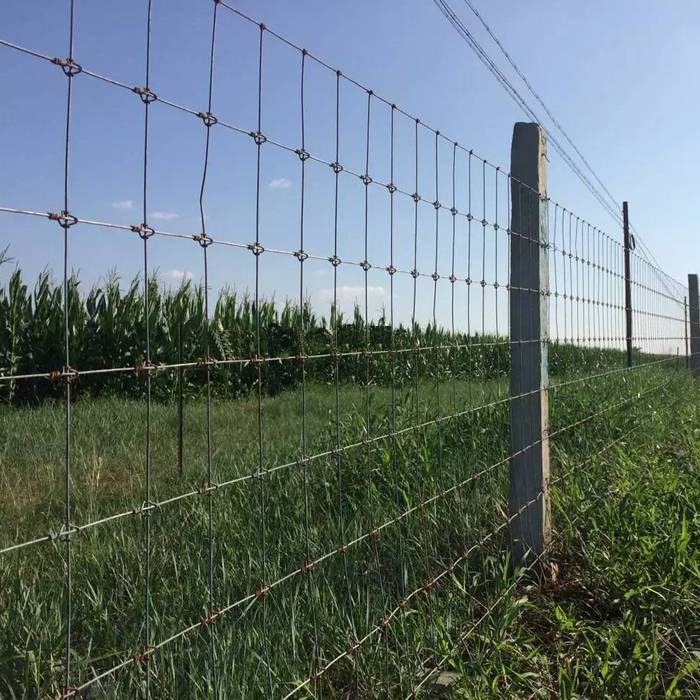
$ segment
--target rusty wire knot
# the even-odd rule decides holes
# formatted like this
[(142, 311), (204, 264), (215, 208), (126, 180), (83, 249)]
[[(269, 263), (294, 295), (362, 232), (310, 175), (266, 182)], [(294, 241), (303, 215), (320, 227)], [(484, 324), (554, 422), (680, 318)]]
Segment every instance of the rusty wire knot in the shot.
[(348, 550), (348, 545), (346, 544), (342, 544), (336, 549), (336, 554), (345, 554)]
[(366, 272), (370, 270), (372, 266), (367, 260), (363, 260), (360, 264), (360, 267)]
[(52, 381), (58, 381), (63, 379), (69, 383), (73, 381), (79, 376), (79, 372), (73, 368), (69, 365), (65, 365), (59, 370), (54, 370), (49, 373), (49, 379)]
[(197, 241), (202, 248), (206, 248), (213, 243), (213, 239), (208, 236), (204, 231), (203, 233), (192, 236), (193, 240)]
[(267, 138), (261, 132), (257, 131), (252, 131), (248, 133), (253, 139), (256, 145), (260, 146), (266, 142)]
[(59, 690), (59, 695), (54, 698), (51, 696), (45, 696), (45, 700), (66, 700), (69, 698), (80, 698), (82, 697), (80, 689), (78, 687), (62, 686)]
[(51, 59), (51, 62), (56, 65), (60, 66), (64, 73), (68, 77), (73, 77), (82, 72), (83, 68), (71, 58), (64, 59), (57, 57)]
[(197, 492), (201, 495), (206, 495), (218, 489), (219, 485), (217, 483), (210, 481), (204, 481), (199, 487)]
[(147, 87), (141, 87), (137, 86), (132, 88), (132, 92), (138, 95), (144, 104), (150, 104), (154, 102), (158, 99), (156, 94)]
[(389, 266), (385, 268), (387, 273), (392, 276), (397, 272), (397, 270), (393, 265), (389, 265)]
[(214, 366), (218, 363), (216, 360), (208, 356), (199, 356), (196, 361), (196, 366), (199, 368), (204, 368)]
[(334, 162), (330, 163), (331, 170), (333, 170), (335, 174), (338, 174), (343, 171), (343, 166), (338, 162)]
[(294, 361), (298, 363), (303, 366), (308, 358), (308, 357), (309, 356), (302, 352), (301, 352), (294, 356)]
[(429, 579), (423, 583), (422, 590), (427, 593), (430, 593), (434, 587), (436, 583), (434, 579)]
[(265, 362), (265, 358), (257, 354), (250, 358), (249, 363), (254, 366), (259, 367), (261, 367)]
[(391, 624), (393, 620), (393, 619), (390, 615), (386, 615), (388, 616), (383, 617), (380, 623), (380, 627), (384, 630), (386, 630)]
[(147, 240), (155, 234), (155, 230), (151, 227), (145, 223), (137, 225), (131, 225), (130, 227), (131, 231), (138, 234), (143, 240)]
[(155, 648), (147, 644), (146, 644), (139, 648), (132, 656), (132, 661), (135, 665), (139, 665), (142, 663), (147, 663), (150, 659), (150, 658)]
[[(209, 611), (208, 611), (206, 615), (201, 619), (201, 623), (202, 627), (207, 627), (214, 623), (220, 614), (220, 610), (216, 607)], [(215, 0), (216, 3), (219, 0)]]
[(198, 112), (196, 116), (201, 119), (205, 126), (208, 128), (218, 123), (218, 119), (209, 111), (205, 112)]
[(269, 592), (270, 588), (268, 584), (264, 583), (256, 590), (255, 595), (256, 600), (262, 598)]
[(377, 528), (373, 527), (368, 530), (366, 534), (369, 539), (377, 539), (379, 536), (379, 531)]
[(309, 258), (309, 255), (303, 250), (301, 249), (296, 251), (292, 254), (301, 262), (303, 262)]
[(305, 161), (310, 158), (310, 153), (305, 150), (304, 148), (300, 148), (295, 150), (295, 152), (303, 163)]
[(412, 196), (412, 198), (416, 204), (417, 203), (421, 200), (421, 197), (418, 192), (415, 192)]
[(359, 641), (354, 640), (350, 640), (347, 651), (348, 656), (353, 656), (357, 653), (360, 648), (361, 644)]
[(134, 515), (141, 515), (145, 517), (150, 517), (151, 511), (157, 509), (159, 505), (153, 501), (144, 500), (141, 505), (133, 508), (132, 513)]
[(299, 571), (304, 574), (310, 572), (315, 566), (316, 562), (310, 559), (305, 562), (305, 563), (301, 565)]
[(62, 228), (67, 229), (72, 226), (79, 222), (78, 221), (77, 217), (71, 214), (67, 210), (62, 210), (60, 213), (48, 212), (48, 219), (52, 221), (56, 221)]
[(145, 373), (149, 373), (155, 370), (156, 368), (155, 364), (144, 360), (145, 361), (140, 361), (135, 364), (134, 369), (135, 373), (138, 375)]
[(335, 267), (339, 266), (342, 262), (342, 261), (338, 256), (334, 255), (328, 258), (328, 261)]
[(256, 256), (261, 255), (266, 249), (257, 242), (255, 243), (246, 244), (246, 248), (252, 252)]
[(394, 183), (390, 183), (386, 185), (386, 186), (389, 192), (392, 194), (397, 191), (397, 187)]
[(373, 181), (371, 177), (367, 174), (364, 174), (359, 176), (362, 183), (366, 186), (372, 183)]

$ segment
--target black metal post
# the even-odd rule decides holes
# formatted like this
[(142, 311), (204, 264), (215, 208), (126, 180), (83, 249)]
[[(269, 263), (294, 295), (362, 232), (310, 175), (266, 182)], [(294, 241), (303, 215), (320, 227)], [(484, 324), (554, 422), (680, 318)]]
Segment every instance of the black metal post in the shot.
[(632, 310), (631, 287), (630, 262), (630, 252), (632, 248), (629, 228), (628, 201), (623, 201), (623, 221), (624, 243), (624, 265), (625, 299), (626, 333), (627, 366), (631, 367), (633, 363), (632, 355), (633, 353), (632, 336), (633, 332), (632, 325)]

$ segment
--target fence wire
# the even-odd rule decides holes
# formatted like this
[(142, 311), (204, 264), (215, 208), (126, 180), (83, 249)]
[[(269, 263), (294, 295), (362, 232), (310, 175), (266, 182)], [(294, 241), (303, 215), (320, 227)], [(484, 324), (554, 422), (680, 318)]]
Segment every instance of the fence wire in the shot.
[[(223, 0), (207, 3), (206, 105), (185, 105), (161, 93), (152, 78), (153, 34), (161, 7), (145, 2), (143, 85), (133, 86), (83, 65), (75, 48), (76, 2), (68, 1), (67, 58), (54, 57), (2, 38), (0, 46), (66, 76), (63, 200), (54, 211), (0, 205), (7, 217), (45, 220), (63, 231), (62, 278), (56, 285), (45, 275), (30, 293), (18, 267), (0, 293), (0, 309), (6, 329), (0, 378), (9, 462), (4, 463), (3, 527), (0, 549), (5, 628), (0, 692), (41, 697), (407, 697), (420, 696), (478, 629), (557, 546), (557, 537), (512, 579), (505, 577), (509, 533), (524, 513), (550, 497), (543, 488), (514, 513), (507, 504), (509, 466), (524, 453), (550, 445), (554, 492), (644, 429), (644, 406), (669, 407), (688, 371), (687, 290), (636, 250), (631, 251), (633, 365), (627, 367), (622, 234), (610, 235)], [(86, 89), (91, 80), (142, 104), (140, 223), (96, 220), (73, 208), (74, 91)], [(152, 214), (154, 115), (164, 110), (195, 118), (202, 125), (196, 231), (161, 229)], [(511, 450), (510, 407), (541, 392), (508, 390), (512, 354), (543, 349), (549, 358), (550, 429), (520, 450)], [(139, 246), (140, 278), (125, 292), (115, 283), (83, 294), (73, 264), (75, 246), (89, 245), (79, 230), (106, 231), (118, 246)], [(211, 224), (212, 158), (227, 139), (235, 139), (249, 156), (235, 165), (249, 181), (249, 227)], [(217, 51), (247, 31), (251, 122), (229, 120), (217, 75), (225, 70)], [(271, 151), (290, 160), (297, 170), (296, 209), (279, 235), (267, 223), (266, 165)], [(266, 73), (281, 63), (294, 69), (296, 97), (281, 116), (299, 130), (289, 141), (272, 137)], [(186, 241), (188, 261), (198, 259), (203, 283), (167, 291), (154, 277), (153, 255)], [(511, 302), (518, 294), (548, 301), (549, 332), (524, 329), (519, 341), (510, 337)], [(527, 255), (545, 255), (550, 283), (513, 286), (510, 262), (514, 240)], [(225, 256), (228, 274), (250, 281), (248, 296), (228, 293), (212, 277), (218, 256)], [(530, 227), (540, 206), (546, 214), (548, 238)], [(332, 286), (310, 299), (316, 273)], [(272, 298), (289, 280), (289, 302), (277, 306)], [(19, 446), (41, 439), (51, 446), (22, 454)], [(39, 493), (31, 463), (43, 462)], [(342, 309), (350, 289), (355, 295), (351, 311)], [(324, 128), (315, 107), (324, 99)], [(520, 224), (511, 222), (516, 197)]]

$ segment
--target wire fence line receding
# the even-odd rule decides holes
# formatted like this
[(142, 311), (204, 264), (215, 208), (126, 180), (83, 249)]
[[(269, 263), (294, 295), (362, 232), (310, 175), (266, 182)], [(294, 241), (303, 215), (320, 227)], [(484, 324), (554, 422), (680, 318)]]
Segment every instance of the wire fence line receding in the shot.
[[(152, 36), (160, 7), (146, 1), (143, 85), (131, 85), (82, 65), (75, 47), (75, 0), (69, 1), (67, 57), (61, 59), (2, 38), (4, 52), (64, 73), (66, 93), (61, 206), (47, 212), (0, 202), (2, 216), (62, 229), (61, 280), (42, 274), (32, 290), (18, 263), (0, 289), (2, 328), (0, 387), (6, 439), (0, 572), (3, 581), (2, 695), (40, 697), (409, 697), (421, 695), (484, 620), (496, 614), (521, 579), (504, 579), (513, 532), (532, 538), (532, 511), (547, 512), (550, 492), (641, 430), (649, 403), (667, 404), (687, 378), (687, 293), (644, 255), (629, 250), (634, 362), (626, 367), (624, 244), (551, 199), (546, 189), (489, 162), (222, 0), (210, 3), (207, 33), (206, 105), (185, 105), (160, 93), (152, 78)], [(74, 90), (83, 81), (93, 81), (140, 105), (140, 222), (129, 224), (83, 216), (73, 205)], [(164, 110), (198, 120), (200, 165), (192, 194), (200, 220), (195, 231), (161, 229), (151, 208), (151, 192), (162, 173), (153, 154), (154, 116)], [(140, 260), (138, 277), (126, 291), (113, 279), (83, 291), (73, 264), (76, 246), (95, 245), (79, 231), (105, 231)], [(250, 123), (228, 120), (218, 57), (230, 31), (248, 32)], [(211, 215), (218, 193), (212, 162), (230, 138), (248, 153), (235, 166), (247, 180), (246, 229)], [(282, 110), (281, 120), (299, 127), (286, 141), (270, 133), (267, 73), (282, 61), (295, 75), (295, 112)], [(267, 165), (274, 156), (297, 169), (293, 213), (268, 226)], [(202, 283), (166, 288), (154, 274), (153, 256), (186, 243), (188, 264), (200, 266)], [(507, 498), (514, 467), (537, 453), (551, 457), (551, 473), (516, 508)], [(544, 402), (543, 424), (528, 438), (516, 409), (537, 399)], [(519, 575), (540, 567), (557, 544), (556, 534), (540, 550), (516, 556)], [(513, 383), (514, 370), (536, 364), (544, 371), (535, 382)], [(248, 282), (246, 293), (230, 293), (226, 274)], [(513, 260), (528, 273), (513, 274)]]

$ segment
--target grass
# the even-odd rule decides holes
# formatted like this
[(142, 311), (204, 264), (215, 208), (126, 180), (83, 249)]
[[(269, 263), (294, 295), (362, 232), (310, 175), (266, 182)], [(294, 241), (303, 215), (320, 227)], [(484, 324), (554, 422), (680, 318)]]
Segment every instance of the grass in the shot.
[[(341, 383), (338, 416), (334, 385), (313, 381), (306, 388), (306, 420), (302, 424), (300, 386), (263, 400), (262, 468), (283, 467), (258, 478), (258, 407), (256, 398), (214, 399), (212, 415), (212, 478), (216, 483), (242, 479), (205, 495), (196, 492), (207, 479), (206, 408), (202, 398), (189, 396), (185, 408), (185, 474), (177, 474), (176, 408), (170, 401), (154, 403), (152, 417), (153, 499), (161, 501), (192, 490), (193, 494), (152, 512), (150, 636), (156, 644), (203, 618), (209, 607), (209, 556), (216, 607), (228, 606), (299, 567), (310, 556), (331, 555), (311, 569), (226, 612), (211, 626), (198, 626), (155, 652), (149, 662), (153, 698), (281, 697), (310, 674), (314, 657), (326, 664), (373, 627), (402, 597), (439, 573), (464, 550), (501, 526), (499, 535), (490, 539), (428, 593), (420, 593), (383, 634), (378, 634), (299, 693), (299, 697), (402, 698), (441, 657), (455, 678), (448, 691), (456, 697), (692, 697), (698, 682), (698, 561), (700, 437), (697, 431), (700, 392), (684, 372), (655, 367), (552, 388), (553, 474), (562, 477), (553, 490), (554, 572), (544, 583), (514, 577), (505, 556), (508, 433), (505, 385), (499, 380), (401, 382), (393, 402), (391, 387)], [(78, 685), (138, 651), (144, 636), (144, 516), (137, 512), (72, 535), (72, 685)], [(0, 698), (41, 698), (63, 684), (65, 628), (62, 614), (67, 546), (57, 539), (0, 555)], [(76, 401), (72, 425), (73, 522), (79, 526), (144, 503), (144, 401), (106, 396)], [(0, 409), (4, 439), (0, 458), (0, 549), (59, 528), (63, 515), (63, 410), (60, 401)], [(86, 698), (143, 697), (147, 664), (132, 664), (91, 686)], [(395, 426), (400, 431), (395, 440), (379, 438)], [(370, 528), (386, 523), (378, 537), (366, 537)], [(210, 502), (213, 527), (211, 546), (208, 535)], [(342, 555), (337, 546), (358, 539)], [(558, 430), (597, 413), (571, 430)], [(421, 509), (418, 503), (432, 496), (438, 498)], [(335, 444), (355, 446), (334, 454)], [(396, 512), (411, 512), (397, 523)], [(456, 411), (457, 418), (435, 421)]]

